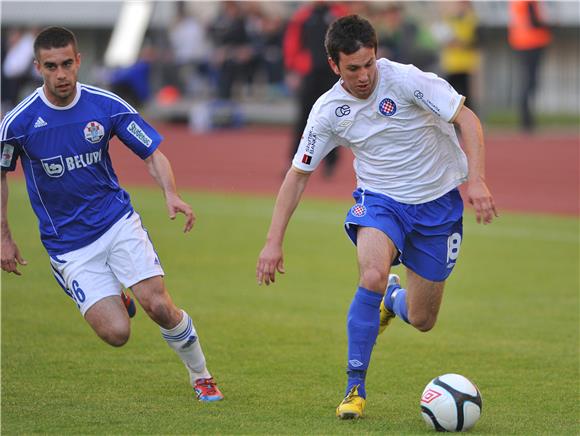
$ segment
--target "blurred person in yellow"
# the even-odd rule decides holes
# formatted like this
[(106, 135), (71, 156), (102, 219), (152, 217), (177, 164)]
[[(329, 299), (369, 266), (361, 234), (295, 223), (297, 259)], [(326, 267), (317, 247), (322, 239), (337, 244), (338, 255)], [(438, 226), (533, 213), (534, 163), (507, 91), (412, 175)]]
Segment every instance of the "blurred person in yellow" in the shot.
[(473, 86), (473, 75), (478, 71), (480, 64), (480, 56), (478, 48), (478, 19), (470, 1), (465, 0), (456, 2), (444, 3), (445, 10), (442, 28), (443, 31), (441, 37), (443, 44), (440, 61), (442, 71), (447, 81), (456, 89), (458, 93), (466, 97), (466, 102), (470, 107), (474, 107)]
[(519, 54), (521, 69), (521, 88), (519, 98), (520, 122), (523, 130), (530, 132), (535, 128), (535, 120), (531, 109), (532, 101), (538, 86), (538, 73), (545, 48), (550, 44), (552, 37), (551, 32), (545, 21), (540, 4), (534, 0), (512, 0), (509, 5), (510, 19), (508, 30), (508, 41), (513, 50)]

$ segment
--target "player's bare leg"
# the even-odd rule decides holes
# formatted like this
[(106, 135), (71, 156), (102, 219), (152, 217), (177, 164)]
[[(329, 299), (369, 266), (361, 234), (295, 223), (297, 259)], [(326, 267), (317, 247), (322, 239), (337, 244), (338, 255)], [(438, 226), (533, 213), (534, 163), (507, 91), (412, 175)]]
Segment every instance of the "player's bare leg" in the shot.
[(190, 381), (198, 399), (202, 401), (216, 401), (224, 399), (206, 366), (206, 361), (195, 329), (191, 319), (185, 311), (179, 309), (173, 302), (165, 287), (163, 277), (157, 276), (142, 281), (132, 286), (133, 293), (149, 317), (159, 325), (163, 337), (167, 343), (178, 355), (185, 365), (190, 375)]
[(368, 227), (360, 227), (357, 232), (357, 255), (359, 267), (359, 285), (379, 294), (384, 294), (392, 261), (397, 254), (397, 250), (394, 244), (386, 234), (376, 228)]
[(135, 296), (149, 317), (161, 327), (165, 329), (172, 329), (181, 321), (183, 316), (181, 311), (176, 307), (165, 287), (163, 277), (157, 276), (142, 281), (132, 286), (131, 288)]
[(397, 251), (392, 241), (380, 230), (369, 227), (359, 227), (357, 231), (357, 254), (359, 266), (359, 285), (350, 307), (347, 320), (348, 344), (348, 380), (345, 398), (339, 405), (336, 412), (337, 416), (342, 419), (359, 418), (363, 416), (366, 400), (366, 389), (365, 385), (366, 373), (379, 329), (379, 308), (382, 301), (386, 286), (391, 263)]
[(112, 346), (119, 347), (123, 345), (128, 341), (130, 334), (130, 323), (128, 314), (125, 306), (122, 301), (120, 296), (109, 296), (100, 300), (90, 307), (85, 314), (85, 319), (100, 338)]
[(407, 268), (407, 302), (409, 323), (422, 332), (426, 332), (432, 329), (436, 322), (442, 299), (445, 283), (445, 281), (437, 282), (428, 280), (420, 276), (411, 270)]

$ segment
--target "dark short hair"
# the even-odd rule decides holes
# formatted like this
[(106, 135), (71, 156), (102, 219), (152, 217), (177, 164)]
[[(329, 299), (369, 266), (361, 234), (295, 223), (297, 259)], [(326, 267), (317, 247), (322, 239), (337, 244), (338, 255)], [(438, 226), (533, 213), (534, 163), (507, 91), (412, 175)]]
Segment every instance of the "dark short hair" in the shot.
[(350, 15), (335, 20), (328, 28), (325, 39), (325, 47), (328, 55), (338, 66), (339, 62), (339, 55), (341, 52), (348, 55), (354, 53), (363, 47), (372, 48), (376, 53), (378, 44), (375, 30), (369, 21), (357, 15)]
[(69, 46), (67, 45), (72, 45), (76, 54), (77, 51), (77, 43), (76, 38), (73, 32), (63, 27), (52, 26), (44, 29), (36, 36), (34, 43), (34, 54), (37, 59), (39, 52), (42, 48), (48, 50), (54, 48), (61, 48)]

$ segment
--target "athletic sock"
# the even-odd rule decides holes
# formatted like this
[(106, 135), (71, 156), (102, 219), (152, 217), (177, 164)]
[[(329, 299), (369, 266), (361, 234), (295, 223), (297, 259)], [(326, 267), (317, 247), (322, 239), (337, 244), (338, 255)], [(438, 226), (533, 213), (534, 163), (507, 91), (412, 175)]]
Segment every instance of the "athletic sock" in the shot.
[(380, 318), (380, 303), (383, 297), (379, 294), (359, 286), (352, 301), (347, 318), (348, 348), (348, 380), (346, 394), (350, 391), (353, 386), (359, 385), (358, 394), (366, 399), (365, 379), (366, 372), (370, 362), (371, 355), (378, 333)]
[(182, 319), (177, 326), (169, 330), (160, 327), (161, 333), (163, 337), (168, 344), (178, 355), (185, 365), (190, 375), (190, 381), (193, 387), (195, 380), (202, 378), (211, 378), (211, 375), (207, 369), (206, 364), (205, 357), (201, 348), (197, 334), (191, 319), (187, 313), (182, 310), (183, 315)]
[(388, 286), (384, 299), (385, 306), (392, 312), (394, 313), (401, 319), (407, 323), (409, 323), (408, 316), (408, 310), (406, 302), (406, 290), (398, 284)]

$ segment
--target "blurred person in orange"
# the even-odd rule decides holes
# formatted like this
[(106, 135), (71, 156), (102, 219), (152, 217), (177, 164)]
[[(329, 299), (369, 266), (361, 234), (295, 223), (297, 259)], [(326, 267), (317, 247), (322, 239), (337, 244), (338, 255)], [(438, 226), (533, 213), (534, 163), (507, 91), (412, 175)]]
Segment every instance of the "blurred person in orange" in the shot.
[(521, 128), (527, 132), (532, 132), (536, 125), (535, 118), (532, 111), (533, 99), (538, 87), (538, 74), (545, 49), (550, 43), (552, 39), (551, 32), (545, 20), (541, 6), (536, 0), (512, 0), (509, 4), (510, 19), (508, 29), (508, 41), (513, 50), (519, 54), (521, 68), (521, 88), (519, 98), (520, 122)]

